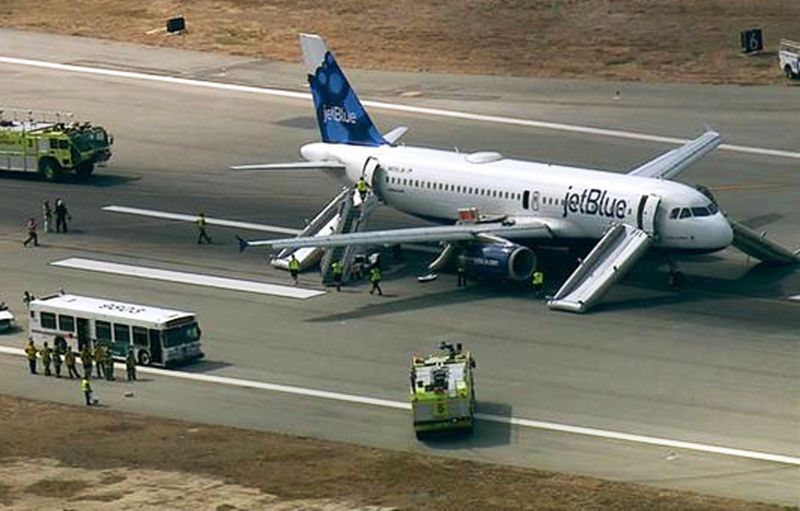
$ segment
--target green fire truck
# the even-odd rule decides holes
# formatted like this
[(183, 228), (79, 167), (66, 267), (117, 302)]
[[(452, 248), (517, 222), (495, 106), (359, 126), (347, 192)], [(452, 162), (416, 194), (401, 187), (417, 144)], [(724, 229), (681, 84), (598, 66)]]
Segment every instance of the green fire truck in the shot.
[(3, 118), (3, 113), (0, 109), (0, 171), (35, 172), (48, 181), (55, 181), (67, 173), (73, 173), (81, 179), (86, 179), (94, 172), (95, 166), (110, 160), (113, 137), (103, 128), (87, 122), (34, 121), (32, 114), (25, 120), (8, 120)]
[(475, 397), (473, 372), (476, 366), (475, 360), (469, 351), (464, 351), (461, 344), (441, 343), (439, 350), (425, 357), (413, 357), (410, 374), (411, 384), (410, 396), (412, 407), (413, 423), (417, 439), (424, 439), (428, 433), (435, 431), (461, 431), (468, 434), (472, 432), (475, 409)]

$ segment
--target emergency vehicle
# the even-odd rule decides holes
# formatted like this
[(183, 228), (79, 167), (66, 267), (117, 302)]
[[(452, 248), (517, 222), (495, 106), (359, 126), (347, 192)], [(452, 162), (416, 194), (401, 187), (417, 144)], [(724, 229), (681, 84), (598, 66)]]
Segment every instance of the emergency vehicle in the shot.
[(64, 122), (59, 114), (55, 114), (12, 111), (0, 109), (0, 171), (28, 172), (37, 173), (46, 181), (55, 181), (67, 173), (73, 173), (82, 179), (86, 179), (94, 173), (95, 165), (104, 163), (110, 159), (113, 136), (102, 127), (86, 122)]
[(55, 346), (62, 342), (79, 351), (85, 346), (92, 348), (97, 343), (108, 347), (113, 357), (124, 359), (129, 349), (133, 347), (138, 364), (166, 366), (180, 363), (203, 357), (200, 340), (201, 332), (194, 313), (121, 302), (112, 300), (67, 294), (60, 294), (30, 301), (29, 306), (29, 338), (37, 343), (48, 342)]
[(0, 333), (11, 330), (14, 326), (14, 315), (3, 306), (0, 306)]
[(470, 352), (463, 350), (461, 343), (456, 344), (442, 343), (439, 350), (425, 357), (413, 356), (410, 374), (411, 384), (410, 395), (415, 433), (418, 439), (424, 438), (427, 433), (434, 431), (462, 431), (468, 433), (472, 433), (475, 409), (475, 397), (473, 372), (476, 366), (475, 361)]
[(779, 65), (787, 78), (800, 78), (800, 42), (791, 41), (783, 38), (780, 43), (779, 54)]

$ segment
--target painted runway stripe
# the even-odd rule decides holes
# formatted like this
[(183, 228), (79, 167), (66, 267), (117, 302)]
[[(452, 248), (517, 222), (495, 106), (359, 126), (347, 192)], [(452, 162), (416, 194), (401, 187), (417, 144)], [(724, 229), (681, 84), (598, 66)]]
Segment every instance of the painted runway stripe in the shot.
[[(527, 428), (565, 433), (642, 444), (659, 446), (776, 463), (800, 466), (800, 457), (784, 455), (677, 440), (578, 426), (520, 418), (478, 413), (475, 417), (480, 420), (517, 426)], [(378, 398), (300, 387), (205, 374), (191, 373), (148, 367), (139, 367), (139, 372), (173, 378), (262, 390), (323, 399), (409, 411), (411, 407), (409, 403)], [(0, 353), (23, 356), (23, 349), (0, 346)], [(124, 369), (124, 364), (116, 363), (117, 368)]]
[[(366, 106), (372, 108), (441, 117), (563, 131), (630, 139), (675, 144), (687, 143), (688, 139), (661, 136), (618, 130), (559, 123), (473, 113), (433, 108), (420, 107), (377, 101), (361, 101)], [(75, 65), (4, 56), (0, 56), (0, 63), (33, 67), (53, 70), (129, 79), (150, 81), (230, 91), (311, 100), (310, 94), (292, 91), (176, 77)], [(800, 153), (790, 151), (729, 144), (720, 144), (719, 149), (743, 153), (796, 159), (800, 159)]]
[(305, 299), (325, 294), (323, 291), (286, 286), (193, 273), (129, 265), (81, 258), (69, 258), (63, 260), (49, 263), (54, 266), (149, 279), (223, 289), (298, 299)]
[[(130, 207), (122, 206), (111, 205), (101, 208), (105, 211), (172, 220), (194, 222), (197, 220), (197, 216), (191, 215)], [(236, 221), (206, 217), (206, 222), (211, 225), (274, 233), (292, 235), (300, 234), (300, 230), (270, 225)]]
[(789, 300), (800, 301), (800, 294), (798, 295), (791, 296), (790, 295)]

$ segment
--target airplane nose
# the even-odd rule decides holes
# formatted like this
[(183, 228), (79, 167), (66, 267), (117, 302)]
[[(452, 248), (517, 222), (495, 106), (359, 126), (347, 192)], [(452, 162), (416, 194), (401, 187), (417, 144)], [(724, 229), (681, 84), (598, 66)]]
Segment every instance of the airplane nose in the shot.
[(732, 243), (734, 235), (731, 226), (725, 217), (720, 213), (718, 213), (717, 224), (715, 229), (716, 235), (716, 245), (721, 248), (727, 247)]

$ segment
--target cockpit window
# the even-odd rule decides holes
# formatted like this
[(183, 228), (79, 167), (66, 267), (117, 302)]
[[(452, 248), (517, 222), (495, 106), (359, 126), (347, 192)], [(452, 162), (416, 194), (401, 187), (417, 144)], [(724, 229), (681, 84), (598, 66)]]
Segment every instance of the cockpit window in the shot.
[(680, 218), (682, 219), (691, 217), (691, 213), (689, 209), (690, 208), (682, 208), (680, 214)]
[(670, 211), (669, 218), (672, 219), (677, 219), (679, 215), (680, 212), (680, 208), (674, 208)]
[(706, 207), (695, 207), (691, 208), (692, 215), (695, 217), (699, 217), (710, 216), (711, 214)]
[(716, 204), (712, 203), (710, 203), (707, 207), (707, 208), (712, 216), (713, 215), (716, 214), (719, 210)]

